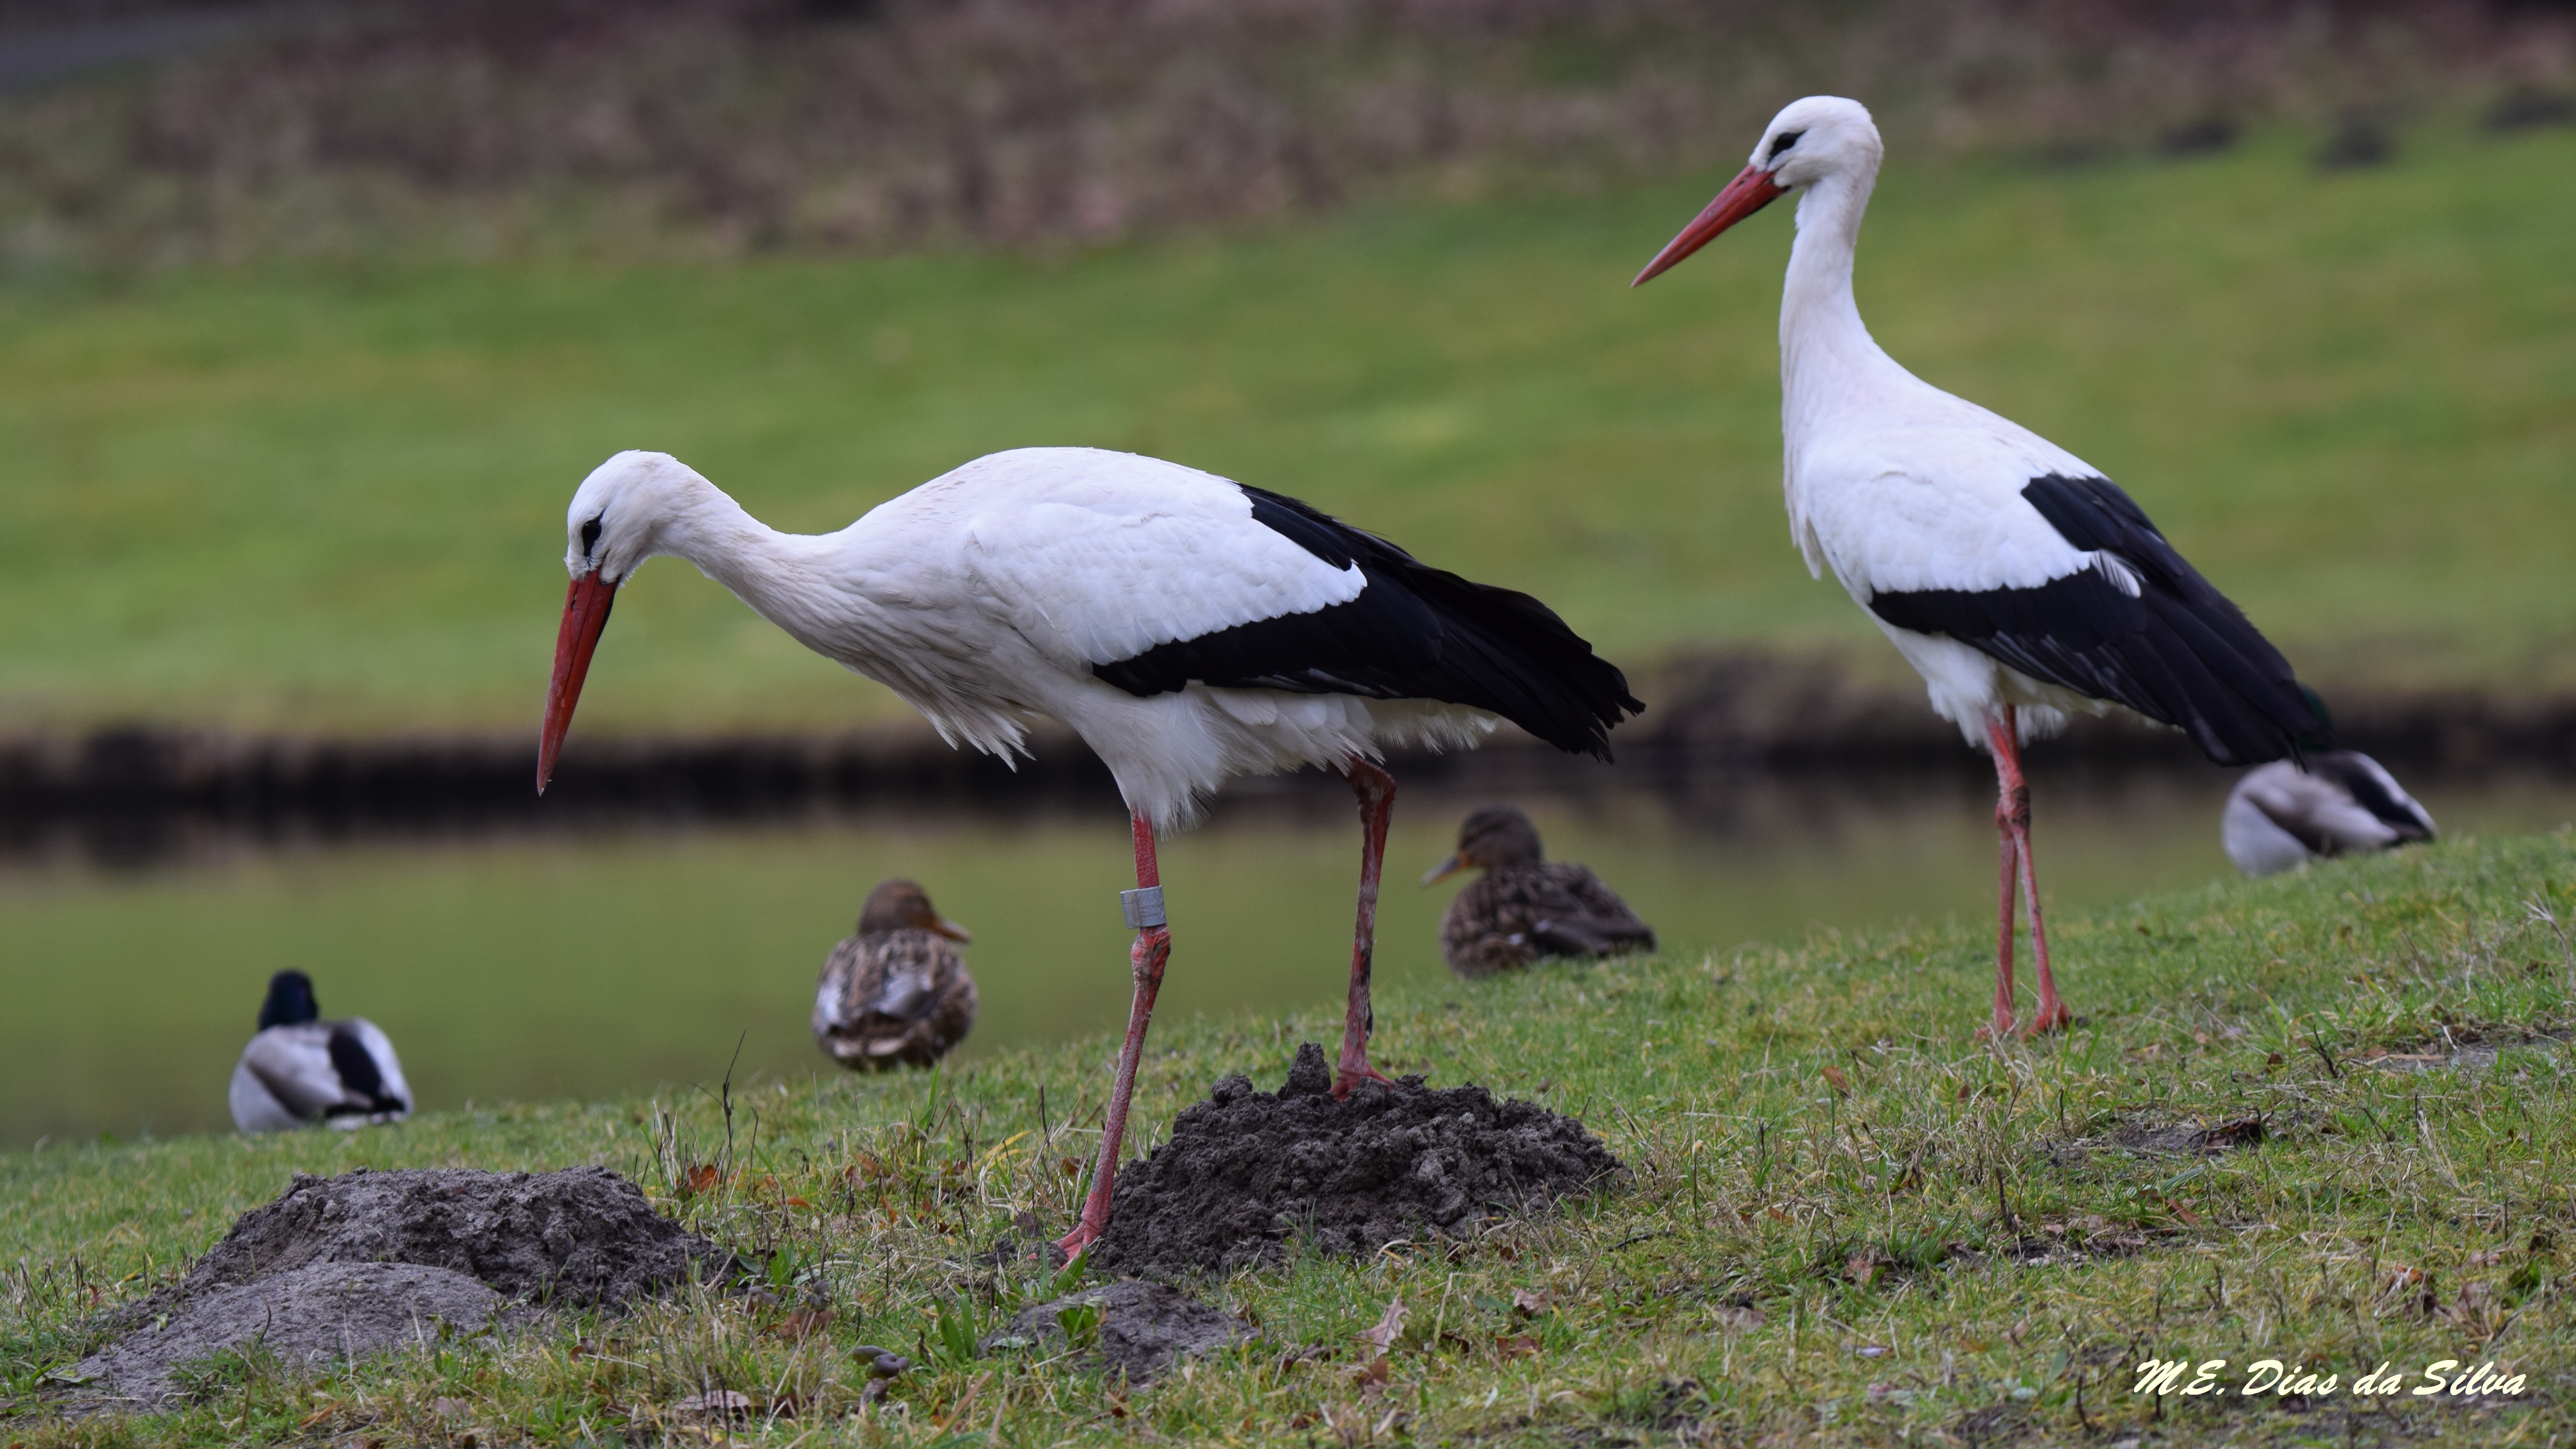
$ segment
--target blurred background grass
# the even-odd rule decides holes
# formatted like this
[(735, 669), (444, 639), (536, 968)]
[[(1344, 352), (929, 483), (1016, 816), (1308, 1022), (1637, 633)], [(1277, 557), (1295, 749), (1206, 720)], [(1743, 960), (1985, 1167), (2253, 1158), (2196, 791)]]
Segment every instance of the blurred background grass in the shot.
[[(2322, 682), (2538, 691), (2576, 686), (2576, 497), (2565, 485), (2576, 416), (2576, 146), (2569, 20), (2544, 8), (1865, 5), (1818, 8), (1623, 3), (803, 4), (756, 0), (307, 7), (0, 0), (0, 57), (39, 20), (113, 38), (178, 16), (200, 26), (176, 58), (19, 82), (0, 119), (0, 729), (47, 734), (131, 721), (342, 735), (525, 726), (557, 611), (560, 506), (586, 469), (624, 446), (676, 451), (779, 527), (823, 530), (978, 453), (1073, 442), (1157, 453), (1305, 497), (1464, 572), (1538, 592), (1623, 663), (1748, 641), (1886, 660), (1839, 591), (1805, 578), (1778, 514), (1774, 320), (1786, 208), (1637, 295), (1624, 280), (1699, 204), (1780, 99), (1838, 87), (1878, 105), (1892, 156), (1861, 259), (1864, 306), (1882, 340), (1917, 372), (2051, 435), (2127, 485), (2183, 548)], [(628, 595), (584, 728), (649, 733), (827, 727), (901, 712), (669, 564)]]
[[(2576, 267), (2576, 18), (2553, 6), (1915, 0), (1790, 8), (1719, 0), (618, 0), (0, 0), (0, 737), (67, 738), (119, 723), (337, 737), (533, 731), (561, 595), (562, 509), (579, 477), (619, 447), (674, 450), (778, 527), (822, 530), (979, 453), (1038, 442), (1145, 450), (1305, 497), (1462, 572), (1536, 592), (1644, 680), (1664, 658), (1748, 646), (1900, 669), (1840, 590), (1806, 577), (1780, 515), (1775, 325), (1789, 209), (1776, 208), (1642, 293), (1624, 282), (1733, 169), (1778, 104), (1823, 89), (1870, 102), (1891, 148), (1861, 257), (1862, 304), (1880, 338), (1924, 377), (2027, 423), (2113, 474), (2318, 684), (2532, 695), (2576, 690)], [(988, 1012), (969, 1053), (1093, 1030), (1122, 1010), (1126, 966), (1106, 897), (1125, 865), (1114, 816), (1080, 824), (997, 819), (244, 854), (201, 869), (135, 872), (32, 859), (0, 876), (1, 1136), (215, 1125), (220, 1081), (268, 970), (295, 964), (394, 1031), (431, 1103), (712, 1078), (747, 1026), (746, 1070), (795, 1071), (812, 968), (877, 874), (911, 872), (976, 930)], [(1982, 790), (1910, 805), (1871, 782), (1851, 828), (1550, 816), (1551, 841), (1602, 866), (1684, 949), (1953, 911), (1991, 877)], [(581, 736), (832, 730), (907, 713), (669, 562), (630, 590), (584, 699)], [(1222, 819), (1169, 862), (1196, 914), (1175, 1013), (1327, 1001), (1348, 927), (1348, 824)], [(2080, 905), (2216, 872), (2213, 773), (2170, 786), (2166, 804), (2045, 794), (2053, 887)], [(2447, 828), (2521, 829), (2565, 819), (2564, 791), (2509, 782), (2433, 801)], [(1389, 976), (1430, 974), (1434, 895), (1398, 891), (1383, 926)], [(1466, 803), (1407, 794), (1399, 854), (1428, 863)]]
[[(1626, 275), (1705, 198), (1708, 174), (1598, 195), (1370, 204), (1304, 225), (1123, 243), (1070, 253), (624, 263), (249, 264), (26, 280), (0, 295), (0, 724), (48, 731), (127, 719), (334, 734), (521, 726), (531, 717), (552, 637), (563, 500), (588, 467), (623, 446), (676, 451), (779, 527), (819, 531), (984, 450), (1069, 442), (1157, 453), (1308, 498), (1452, 568), (1539, 593), (1625, 663), (1715, 641), (1868, 648), (1872, 637), (1837, 589), (1807, 580), (1779, 517), (1774, 314), (1789, 217), (1768, 215), (1648, 291), (1627, 292)], [(2011, 158), (1931, 156), (1900, 131), (1862, 255), (1863, 305), (1882, 341), (1919, 373), (2055, 437), (2124, 482), (2186, 551), (2318, 678), (2527, 691), (2576, 685), (2576, 494), (2566, 483), (2576, 424), (2576, 132), (2493, 133), (2456, 113), (2424, 118), (2388, 166), (2321, 176), (2286, 124), (2217, 157), (2045, 168)], [(714, 586), (666, 563), (628, 593), (584, 726), (644, 732), (828, 726), (896, 708), (758, 622)]]

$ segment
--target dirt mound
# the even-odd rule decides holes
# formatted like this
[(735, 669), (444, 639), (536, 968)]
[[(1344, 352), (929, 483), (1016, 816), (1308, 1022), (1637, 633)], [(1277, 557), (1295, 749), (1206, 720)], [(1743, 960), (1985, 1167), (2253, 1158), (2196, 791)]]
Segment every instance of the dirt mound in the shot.
[(336, 1358), (362, 1358), (416, 1343), (436, 1342), (443, 1328), (464, 1333), (480, 1331), (504, 1311), (504, 1296), (468, 1275), (445, 1269), (398, 1263), (317, 1263), (246, 1285), (213, 1288), (176, 1306), (165, 1318), (81, 1362), (71, 1372), (99, 1408), (120, 1400), (133, 1407), (158, 1408), (184, 1397), (192, 1382), (218, 1375), (221, 1355), (270, 1356), (281, 1368), (301, 1369)]
[(360, 1358), (437, 1334), (440, 1326), (474, 1332), (513, 1312), (525, 1315), (555, 1306), (613, 1306), (690, 1281), (732, 1276), (740, 1266), (731, 1254), (656, 1214), (636, 1184), (601, 1167), (582, 1167), (542, 1174), (447, 1170), (357, 1171), (331, 1179), (298, 1174), (281, 1197), (250, 1212), (178, 1282), (119, 1315), (126, 1337), (76, 1366), (92, 1407), (119, 1399), (156, 1407), (181, 1394), (204, 1361), (227, 1352), (263, 1354), (292, 1369), (337, 1357)]
[(314, 1263), (407, 1263), (462, 1272), (507, 1298), (586, 1306), (615, 1304), (731, 1268), (730, 1254), (657, 1214), (636, 1184), (605, 1168), (586, 1166), (545, 1173), (500, 1173), (462, 1169), (357, 1171), (330, 1179), (298, 1174), (281, 1197), (245, 1214), (172, 1292), (183, 1299), (216, 1287), (245, 1284)]
[(1344, 1103), (1330, 1095), (1331, 1074), (1320, 1046), (1303, 1044), (1279, 1094), (1262, 1094), (1242, 1075), (1217, 1082), (1208, 1099), (1181, 1112), (1168, 1143), (1120, 1172), (1109, 1226), (1094, 1259), (1105, 1270), (1141, 1275), (1223, 1270), (1281, 1255), (1293, 1235), (1323, 1252), (1359, 1256), (1429, 1233), (1462, 1233), (1491, 1217), (1544, 1212), (1560, 1197), (1589, 1189), (1622, 1170), (1618, 1162), (1579, 1122), (1524, 1101), (1497, 1101), (1480, 1086), (1430, 1090), (1415, 1076), (1393, 1085), (1365, 1083)]
[(1050, 1356), (1064, 1351), (1068, 1342), (1066, 1316), (1084, 1307), (1098, 1309), (1096, 1361), (1106, 1372), (1123, 1374), (1133, 1383), (1143, 1384), (1180, 1357), (1242, 1342), (1254, 1336), (1255, 1329), (1220, 1310), (1165, 1285), (1127, 1278), (1020, 1311), (1003, 1330), (985, 1341), (985, 1348), (1026, 1348)]

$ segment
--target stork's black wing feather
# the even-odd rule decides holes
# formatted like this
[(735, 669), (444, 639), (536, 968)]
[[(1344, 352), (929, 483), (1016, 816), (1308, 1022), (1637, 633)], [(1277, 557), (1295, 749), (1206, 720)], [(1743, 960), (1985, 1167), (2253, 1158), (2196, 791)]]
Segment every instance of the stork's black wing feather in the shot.
[(1357, 563), (1367, 582), (1357, 598), (1315, 611), (1285, 615), (1157, 645), (1126, 659), (1093, 663), (1095, 676), (1139, 698), (1171, 692), (1192, 684), (1394, 699), (1429, 699), (1490, 711), (1564, 750), (1609, 758), (1607, 730), (1645, 706), (1629, 693), (1625, 677), (1537, 599), (1425, 566), (1399, 547), (1282, 495), (1244, 486), (1255, 519), (1339, 570)]
[(1868, 602), (1873, 613), (1894, 627), (1956, 638), (2035, 678), (2093, 698), (2108, 699), (2186, 731), (2209, 758), (2220, 764), (2250, 764), (2277, 759), (2324, 740), (2326, 728), (2286, 661), (2236, 608), (2178, 554), (2131, 499), (2107, 479), (2049, 475), (2032, 480), (2021, 494), (2072, 547), (2116, 558), (2138, 586), (2133, 595), (2107, 570), (2086, 569), (2028, 589), (1882, 591)]

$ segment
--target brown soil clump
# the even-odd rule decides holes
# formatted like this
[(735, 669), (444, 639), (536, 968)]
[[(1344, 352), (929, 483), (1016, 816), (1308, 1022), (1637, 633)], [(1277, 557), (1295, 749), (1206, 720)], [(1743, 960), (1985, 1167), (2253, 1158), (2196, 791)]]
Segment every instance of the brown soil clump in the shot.
[(452, 1331), (469, 1332), (559, 1306), (612, 1307), (689, 1282), (732, 1277), (741, 1269), (734, 1255), (657, 1214), (634, 1182), (594, 1165), (540, 1174), (449, 1170), (357, 1171), (330, 1179), (298, 1174), (281, 1197), (250, 1212), (178, 1282), (118, 1315), (126, 1337), (75, 1367), (86, 1391), (76, 1408), (168, 1406), (210, 1362), (232, 1354), (294, 1370), (337, 1358), (363, 1358)]
[(465, 1169), (357, 1171), (330, 1179), (298, 1174), (281, 1197), (245, 1214), (172, 1292), (185, 1298), (219, 1286), (243, 1284), (314, 1263), (408, 1263), (449, 1269), (475, 1278), (506, 1298), (584, 1306), (615, 1305), (730, 1266), (730, 1254), (657, 1214), (637, 1185), (604, 1167), (586, 1166), (545, 1173), (500, 1173)]
[(1480, 1086), (1427, 1090), (1418, 1076), (1390, 1085), (1365, 1083), (1344, 1102), (1330, 1096), (1331, 1074), (1320, 1046), (1303, 1044), (1279, 1094), (1258, 1093), (1243, 1075), (1219, 1081), (1208, 1099), (1181, 1112), (1169, 1141), (1119, 1175), (1109, 1226), (1094, 1259), (1105, 1271), (1157, 1275), (1223, 1270), (1284, 1256), (1292, 1237), (1326, 1253), (1363, 1257), (1390, 1243), (1436, 1234), (1462, 1235), (1493, 1218), (1546, 1212), (1561, 1197), (1590, 1190), (1621, 1172), (1621, 1164), (1578, 1122), (1526, 1101), (1498, 1101)]
[(1064, 1322), (1069, 1310), (1097, 1309), (1096, 1352), (1090, 1356), (1102, 1370), (1141, 1385), (1184, 1356), (1233, 1345), (1255, 1337), (1255, 1330), (1241, 1320), (1164, 1284), (1139, 1279), (1124, 1279), (1021, 1310), (1001, 1332), (985, 1340), (985, 1348), (1027, 1348), (1052, 1357), (1070, 1346)]

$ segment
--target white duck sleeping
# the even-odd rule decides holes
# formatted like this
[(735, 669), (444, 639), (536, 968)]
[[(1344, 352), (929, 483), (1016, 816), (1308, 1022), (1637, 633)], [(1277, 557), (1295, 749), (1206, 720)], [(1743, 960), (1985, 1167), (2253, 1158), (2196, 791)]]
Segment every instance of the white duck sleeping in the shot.
[(231, 1080), (229, 1102), (237, 1128), (245, 1133), (283, 1130), (322, 1122), (343, 1129), (406, 1118), (413, 1102), (396, 1054), (384, 1032), (362, 1017), (323, 1022), (309, 977), (298, 969), (275, 973), (258, 1019), (259, 1031), (244, 1049)]
[(2428, 813), (2374, 759), (2352, 750), (2311, 753), (2303, 762), (2274, 761), (2247, 772), (2233, 789), (2222, 812), (2222, 841), (2231, 860), (2248, 876), (2268, 876), (2319, 858), (2374, 852), (2433, 838), (2437, 828)]

